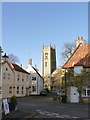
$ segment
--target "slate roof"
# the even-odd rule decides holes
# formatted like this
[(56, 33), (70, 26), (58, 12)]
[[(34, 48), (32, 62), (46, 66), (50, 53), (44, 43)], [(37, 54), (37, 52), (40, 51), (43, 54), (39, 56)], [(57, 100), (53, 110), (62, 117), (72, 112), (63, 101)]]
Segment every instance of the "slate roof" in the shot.
[(90, 67), (90, 44), (87, 44), (83, 45), (79, 45), (70, 57), (62, 67), (63, 68), (71, 68), (74, 66), (72, 65), (77, 65), (78, 66), (83, 65), (85, 67)]

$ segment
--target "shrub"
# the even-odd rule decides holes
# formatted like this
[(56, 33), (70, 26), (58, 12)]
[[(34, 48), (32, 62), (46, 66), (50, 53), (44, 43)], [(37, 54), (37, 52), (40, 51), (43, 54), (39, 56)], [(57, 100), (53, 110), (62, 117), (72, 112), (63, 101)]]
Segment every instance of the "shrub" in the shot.
[(17, 103), (16, 96), (12, 96), (10, 100), (11, 103)]

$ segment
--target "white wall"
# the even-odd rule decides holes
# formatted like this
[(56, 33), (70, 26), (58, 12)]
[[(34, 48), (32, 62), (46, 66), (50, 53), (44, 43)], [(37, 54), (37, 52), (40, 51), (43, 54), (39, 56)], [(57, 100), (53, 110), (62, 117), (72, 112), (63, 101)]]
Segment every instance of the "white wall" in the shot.
[(76, 76), (81, 73), (81, 71), (83, 68), (83, 66), (74, 66), (74, 76)]
[[(39, 77), (39, 74), (35, 71), (31, 65), (27, 65), (29, 66), (26, 68), (26, 71), (30, 73), (30, 77), (31, 89), (31, 93), (29, 94), (35, 95), (39, 95), (40, 93), (43, 89), (43, 79), (42, 79), (40, 75)], [(36, 86), (36, 91), (32, 91), (32, 87), (35, 86)], [(32, 80), (32, 77), (36, 77), (36, 80)]]

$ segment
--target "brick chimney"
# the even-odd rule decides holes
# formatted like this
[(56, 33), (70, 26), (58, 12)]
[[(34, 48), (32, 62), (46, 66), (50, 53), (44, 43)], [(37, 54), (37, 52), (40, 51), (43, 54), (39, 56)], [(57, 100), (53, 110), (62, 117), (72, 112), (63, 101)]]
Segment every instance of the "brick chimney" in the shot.
[(83, 37), (78, 37), (76, 41), (76, 49), (80, 44), (84, 45), (85, 43), (85, 39), (84, 41)]
[(21, 69), (22, 68), (22, 64), (20, 64)]
[(32, 65), (32, 59), (28, 59), (28, 65)]

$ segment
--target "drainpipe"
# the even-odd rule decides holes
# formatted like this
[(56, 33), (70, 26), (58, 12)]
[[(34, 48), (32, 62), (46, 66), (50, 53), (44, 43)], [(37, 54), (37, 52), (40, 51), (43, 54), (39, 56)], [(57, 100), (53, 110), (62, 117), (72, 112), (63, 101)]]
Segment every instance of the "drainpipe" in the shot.
[(38, 76), (37, 78), (37, 96), (38, 94)]

